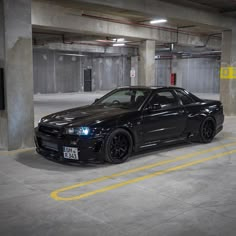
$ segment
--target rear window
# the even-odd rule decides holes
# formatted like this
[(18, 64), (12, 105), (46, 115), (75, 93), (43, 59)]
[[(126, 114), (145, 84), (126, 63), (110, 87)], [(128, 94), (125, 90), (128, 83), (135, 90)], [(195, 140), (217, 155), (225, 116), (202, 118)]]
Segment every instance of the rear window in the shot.
[(176, 90), (176, 92), (178, 96), (181, 100), (183, 105), (186, 105), (194, 103), (195, 101), (191, 96), (187, 95), (184, 91), (180, 90)]
[(178, 102), (177, 100), (171, 91), (160, 91), (155, 93), (150, 102), (150, 104), (154, 105), (156, 104), (160, 104), (162, 108), (170, 108), (178, 106)]

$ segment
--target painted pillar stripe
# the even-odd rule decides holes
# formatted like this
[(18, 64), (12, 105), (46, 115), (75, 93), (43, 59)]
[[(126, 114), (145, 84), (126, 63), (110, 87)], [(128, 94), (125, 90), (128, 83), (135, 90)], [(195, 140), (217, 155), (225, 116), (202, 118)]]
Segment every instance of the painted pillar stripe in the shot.
[(221, 67), (220, 72), (220, 78), (223, 79), (236, 79), (236, 67)]

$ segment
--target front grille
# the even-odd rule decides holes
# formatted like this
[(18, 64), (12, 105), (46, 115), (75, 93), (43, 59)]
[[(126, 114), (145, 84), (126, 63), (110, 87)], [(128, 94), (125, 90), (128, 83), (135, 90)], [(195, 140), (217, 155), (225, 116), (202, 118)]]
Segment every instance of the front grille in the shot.
[(50, 142), (43, 140), (41, 140), (41, 145), (40, 146), (46, 149), (52, 150), (58, 152), (58, 145), (55, 143)]
[(56, 127), (55, 127), (40, 125), (39, 127), (39, 131), (43, 133), (55, 136), (59, 136), (60, 134), (60, 128)]

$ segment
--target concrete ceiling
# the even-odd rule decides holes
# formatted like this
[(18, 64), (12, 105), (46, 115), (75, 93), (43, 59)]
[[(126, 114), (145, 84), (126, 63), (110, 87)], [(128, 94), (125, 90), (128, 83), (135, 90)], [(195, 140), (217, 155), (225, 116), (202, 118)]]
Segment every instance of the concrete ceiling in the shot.
[[(68, 9), (68, 14), (89, 17), (91, 18), (117, 22), (129, 22), (135, 25), (150, 25), (149, 21), (156, 18), (156, 15), (149, 15), (139, 12), (106, 6), (102, 6), (97, 4), (93, 4), (84, 2), (80, 2), (77, 0), (34, 0), (40, 2), (50, 2), (58, 6), (62, 5)], [(116, 38), (116, 36), (112, 37), (107, 37), (103, 35), (95, 35), (75, 34), (63, 32), (45, 30), (37, 28), (33, 28), (33, 34), (34, 44), (38, 45), (42, 45), (48, 42), (60, 42), (68, 44), (71, 42), (76, 43), (85, 43), (101, 45), (107, 46), (112, 45), (112, 38)], [(206, 36), (206, 41), (208, 36), (213, 35), (218, 38), (222, 37), (221, 36), (221, 29), (215, 27), (211, 27), (206, 25), (194, 24), (190, 22), (184, 20), (168, 19), (168, 23), (160, 25), (160, 27), (168, 28), (176, 30), (189, 32), (195, 34)], [(138, 46), (141, 40), (134, 38), (126, 38), (127, 42), (127, 46)], [(187, 2), (193, 2), (193, 0), (164, 0), (171, 2), (181, 4), (187, 4)], [(204, 0), (197, 0), (194, 2), (204, 2)], [(219, 1), (215, 0), (215, 2), (222, 2), (219, 0)]]
[(173, 3), (173, 4), (197, 8), (206, 9), (219, 12), (220, 13), (225, 14), (236, 17), (236, 0), (161, 0), (161, 1)]
[[(88, 3), (77, 0), (50, 0), (53, 4), (66, 6), (67, 8), (71, 9), (71, 14), (74, 15), (76, 10), (78, 15), (103, 19), (125, 22), (132, 22), (136, 24), (146, 24), (150, 25), (149, 21), (156, 18), (157, 15), (144, 14), (144, 13), (112, 7), (95, 4)], [(193, 24), (189, 21), (177, 19), (172, 19), (168, 18), (168, 23), (162, 24), (159, 26), (174, 28), (185, 28), (186, 31), (195, 32), (201, 34), (209, 35), (211, 34), (220, 33), (221, 29), (214, 27), (208, 27), (204, 25), (200, 24)], [(193, 4), (193, 2), (203, 2), (206, 0), (162, 0), (166, 2), (171, 2), (175, 4), (185, 4), (189, 3)], [(212, 2), (221, 2), (221, 0), (212, 0)], [(47, 2), (48, 0), (35, 0), (38, 1)], [(233, 0), (225, 0), (232, 3)], [(234, 4), (236, 8), (236, 0)], [(191, 27), (185, 27), (187, 26), (193, 26)], [(226, 6), (229, 7), (229, 5)]]

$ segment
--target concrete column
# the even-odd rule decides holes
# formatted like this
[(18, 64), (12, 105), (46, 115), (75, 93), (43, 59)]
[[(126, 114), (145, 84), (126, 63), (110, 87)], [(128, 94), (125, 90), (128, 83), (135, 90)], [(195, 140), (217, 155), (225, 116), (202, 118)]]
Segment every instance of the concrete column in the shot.
[(33, 146), (33, 84), (32, 61), (32, 38), (31, 15), (31, 0), (23, 0), (19, 1), (11, 0), (0, 0), (0, 62), (0, 66), (4, 67), (5, 93), (6, 107), (4, 111), (0, 111), (0, 149), (13, 150)]
[(131, 80), (131, 86), (137, 86), (138, 84), (138, 56), (132, 56), (131, 59), (131, 70), (130, 74)]
[(222, 52), (221, 63), (220, 84), (220, 98), (222, 102), (224, 107), (224, 111), (226, 115), (236, 115), (236, 27), (235, 29), (231, 31), (227, 31), (223, 32), (222, 39)]
[(155, 84), (155, 41), (151, 40), (147, 40), (143, 42), (142, 42), (139, 48), (139, 53), (140, 57), (139, 62), (139, 85), (152, 86), (156, 85)]
[[(183, 78), (182, 70), (180, 66), (180, 59), (174, 58), (173, 58), (171, 62), (172, 64), (171, 73), (176, 73), (176, 86), (178, 87), (182, 87), (182, 76)], [(170, 78), (169, 79), (170, 81)]]

